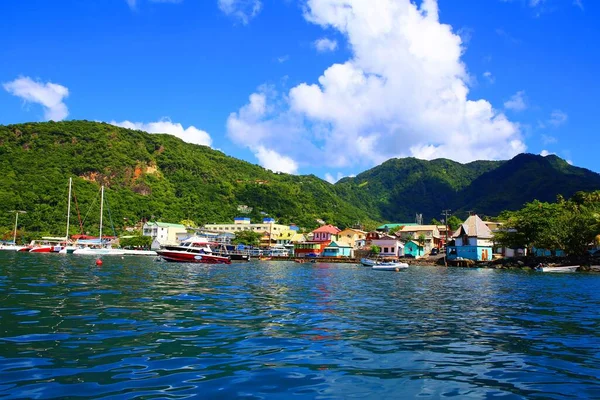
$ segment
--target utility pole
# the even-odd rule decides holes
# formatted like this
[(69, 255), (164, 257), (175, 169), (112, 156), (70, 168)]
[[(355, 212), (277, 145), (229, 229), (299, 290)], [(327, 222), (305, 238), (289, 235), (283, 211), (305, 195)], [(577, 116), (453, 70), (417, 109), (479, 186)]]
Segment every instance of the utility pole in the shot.
[(444, 215), (444, 220), (446, 227), (445, 244), (447, 247), (448, 239), (448, 235), (449, 227), (448, 220), (448, 216), (451, 211), (450, 209), (446, 209), (442, 211), (442, 215)]

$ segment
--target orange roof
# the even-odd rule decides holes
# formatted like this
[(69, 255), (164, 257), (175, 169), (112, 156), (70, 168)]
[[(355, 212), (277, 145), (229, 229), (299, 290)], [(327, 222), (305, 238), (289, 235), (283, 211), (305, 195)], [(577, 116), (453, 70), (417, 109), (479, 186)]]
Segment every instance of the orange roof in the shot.
[(340, 232), (341, 230), (338, 228), (332, 225), (324, 225), (312, 231), (314, 233), (325, 233), (336, 234)]

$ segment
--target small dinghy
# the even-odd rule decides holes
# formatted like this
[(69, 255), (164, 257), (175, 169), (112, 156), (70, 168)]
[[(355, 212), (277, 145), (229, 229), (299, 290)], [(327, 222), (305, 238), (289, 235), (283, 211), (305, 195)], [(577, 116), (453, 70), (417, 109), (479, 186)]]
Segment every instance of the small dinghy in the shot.
[(372, 266), (373, 271), (374, 270), (385, 271), (398, 271), (404, 269), (406, 269), (410, 266), (406, 263), (398, 262), (377, 262), (376, 264)]
[(544, 272), (565, 273), (574, 272), (580, 267), (579, 265), (567, 266), (549, 266), (542, 264), (540, 264), (536, 269), (537, 271)]

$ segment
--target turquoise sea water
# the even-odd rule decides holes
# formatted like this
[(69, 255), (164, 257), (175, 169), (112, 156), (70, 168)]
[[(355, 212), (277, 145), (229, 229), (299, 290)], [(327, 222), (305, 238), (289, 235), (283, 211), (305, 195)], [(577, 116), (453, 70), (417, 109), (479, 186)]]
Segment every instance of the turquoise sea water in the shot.
[(417, 266), (401, 272), (377, 272), (357, 265), (260, 262), (213, 266), (162, 263), (150, 258), (104, 258), (104, 265), (96, 267), (93, 259), (81, 255), (0, 253), (0, 398), (189, 398), (309, 399), (316, 398), (544, 398), (600, 398), (600, 274), (552, 274)]

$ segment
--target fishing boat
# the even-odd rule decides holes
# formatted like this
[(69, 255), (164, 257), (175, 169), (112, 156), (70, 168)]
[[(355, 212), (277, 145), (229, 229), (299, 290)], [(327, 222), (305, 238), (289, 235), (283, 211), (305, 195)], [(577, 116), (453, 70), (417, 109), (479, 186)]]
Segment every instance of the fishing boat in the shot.
[(409, 264), (401, 262), (391, 261), (381, 261), (372, 266), (373, 271), (374, 270), (383, 271), (398, 271), (400, 270), (409, 268)]
[(536, 267), (536, 271), (544, 272), (565, 273), (576, 272), (576, 270), (580, 267), (579, 265), (565, 266), (550, 266), (543, 264), (541, 264)]
[(191, 237), (181, 242), (181, 245), (171, 246), (168, 245), (156, 251), (159, 256), (166, 261), (175, 262), (195, 263), (214, 264), (230, 264), (232, 260), (228, 257), (220, 256), (213, 254), (210, 244), (206, 238), (196, 237)]

